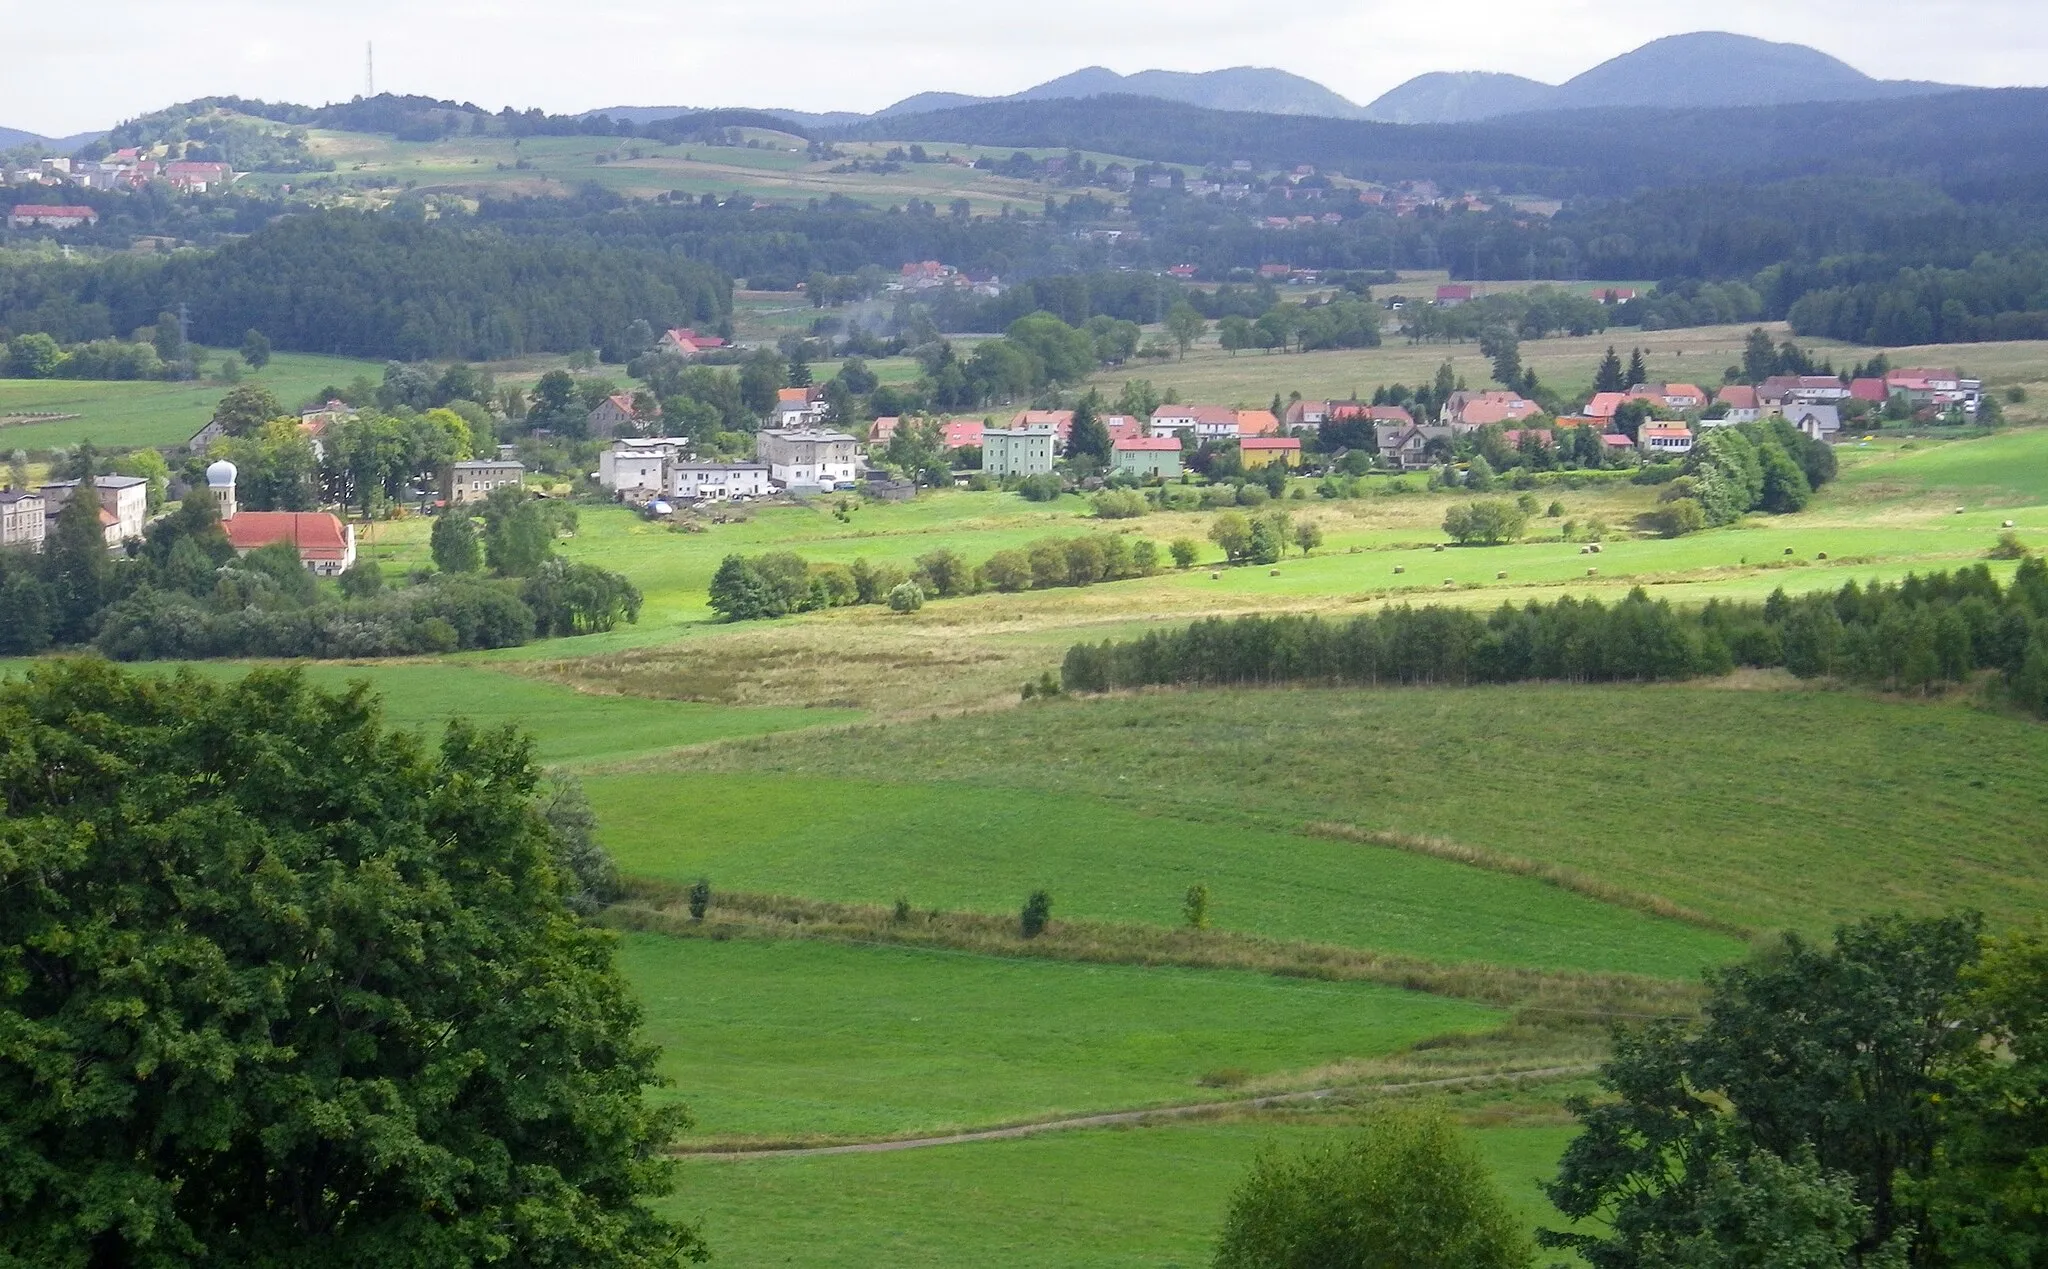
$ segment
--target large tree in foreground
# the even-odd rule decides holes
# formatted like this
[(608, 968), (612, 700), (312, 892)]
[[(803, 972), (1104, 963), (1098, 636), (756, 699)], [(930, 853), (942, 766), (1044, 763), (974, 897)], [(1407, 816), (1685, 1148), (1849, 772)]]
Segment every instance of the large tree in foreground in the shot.
[(452, 725), (438, 747), (387, 729), (365, 688), (325, 695), (291, 672), (260, 671), (239, 682), (126, 674), (100, 661), (49, 663), (0, 688), (0, 1265), (97, 1266), (655, 1266), (702, 1258), (695, 1232), (660, 1221), (640, 1204), (670, 1181), (658, 1151), (681, 1120), (644, 1102), (656, 1055), (634, 1039), (639, 1014), (613, 965), (609, 938), (569, 913), (547, 825), (534, 806), (536, 771), (524, 737)]

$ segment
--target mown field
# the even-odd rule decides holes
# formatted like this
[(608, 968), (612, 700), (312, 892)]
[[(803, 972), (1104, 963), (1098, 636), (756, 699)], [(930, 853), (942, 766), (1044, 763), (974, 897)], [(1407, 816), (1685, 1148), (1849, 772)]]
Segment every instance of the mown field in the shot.
[[(0, 379), (0, 450), (24, 449), (32, 452), (72, 446), (87, 438), (103, 449), (180, 445), (205, 424), (228, 387), (216, 382), (37, 380)], [(294, 409), (325, 387), (345, 385), (360, 374), (381, 379), (382, 364), (329, 356), (280, 352), (260, 371), (248, 373), (243, 381), (267, 386), (287, 409)], [(10, 416), (30, 413), (61, 414), (79, 417), (47, 421), (6, 422)], [(229, 350), (209, 350), (205, 360), (214, 365)]]

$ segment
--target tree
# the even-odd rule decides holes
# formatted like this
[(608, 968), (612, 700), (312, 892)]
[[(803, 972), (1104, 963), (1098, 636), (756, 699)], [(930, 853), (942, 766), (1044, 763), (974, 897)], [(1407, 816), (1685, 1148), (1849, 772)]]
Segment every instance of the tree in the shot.
[(1252, 522), (1245, 557), (1249, 563), (1267, 565), (1279, 562), (1284, 553), (1288, 538), (1288, 523), (1283, 513), (1270, 516), (1262, 516)]
[(1220, 346), (1234, 356), (1242, 349), (1255, 346), (1255, 336), (1251, 320), (1242, 314), (1230, 314), (1220, 320), (1217, 326)]
[(1195, 540), (1184, 536), (1174, 539), (1169, 545), (1169, 553), (1177, 568), (1186, 569), (1194, 564), (1199, 555), (1199, 546)]
[(382, 591), (384, 583), (381, 567), (375, 560), (361, 560), (353, 566), (342, 573), (337, 580), (343, 595), (350, 599), (369, 599)]
[(567, 561), (557, 557), (543, 560), (521, 588), (520, 599), (534, 614), (536, 635), (560, 637), (607, 632), (624, 623), (636, 623), (644, 599), (638, 588), (622, 575), (588, 563)]
[(1210, 540), (1223, 549), (1229, 561), (1236, 562), (1245, 556), (1251, 544), (1252, 526), (1245, 516), (1235, 511), (1225, 511), (1218, 514), (1211, 523), (1208, 534)]
[(580, 409), (574, 377), (564, 370), (553, 370), (542, 375), (531, 391), (525, 422), (530, 429), (546, 429), (581, 437), (584, 429), (584, 417), (588, 411)]
[(1513, 329), (1505, 326), (1494, 326), (1482, 331), (1479, 338), (1480, 352), (1491, 361), (1494, 379), (1511, 389), (1517, 388), (1521, 378), (1521, 365), (1518, 340)]
[(1778, 368), (1778, 353), (1769, 333), (1759, 327), (1752, 330), (1746, 337), (1742, 359), (1742, 372), (1744, 380), (1751, 384), (1761, 384), (1776, 373)]
[(241, 358), (253, 370), (260, 370), (268, 364), (272, 355), (272, 343), (262, 332), (252, 328), (246, 332), (241, 347)]
[(1647, 383), (1647, 370), (1643, 352), (1639, 349), (1632, 349), (1631, 356), (1627, 372), (1628, 387), (1630, 388)]
[(1199, 930), (1208, 928), (1208, 916), (1210, 895), (1207, 885), (1198, 883), (1189, 887), (1184, 895), (1182, 912), (1184, 924), (1190, 929)]
[(741, 368), (739, 379), (740, 397), (745, 409), (757, 417), (767, 417), (777, 406), (779, 389), (789, 386), (785, 364), (777, 352), (764, 347), (751, 355)]
[(1042, 889), (1031, 892), (1020, 912), (1020, 935), (1026, 939), (1034, 939), (1044, 932), (1049, 923), (1052, 900), (1049, 892)]
[(891, 589), (888, 595), (888, 605), (892, 611), (899, 613), (911, 613), (922, 609), (925, 597), (923, 591), (915, 581), (906, 580)]
[(52, 336), (41, 332), (32, 332), (15, 336), (8, 344), (7, 372), (10, 377), (29, 379), (54, 378), (66, 358), (62, 348)]
[[(697, 1232), (657, 1218), (642, 1200), (669, 1193), (674, 1169), (659, 1153), (686, 1117), (646, 1103), (658, 1055), (635, 1037), (640, 1011), (613, 962), (610, 938), (568, 913), (547, 826), (532, 804), (538, 778), (529, 738), (451, 723), (438, 747), (392, 731), (363, 685), (336, 696), (311, 688), (297, 671), (261, 670), (230, 684), (203, 677), (130, 676), (102, 662), (68, 661), (0, 686), (0, 802), (0, 961), (17, 968), (0, 984), (0, 1156), (0, 1260), (37, 1265), (222, 1265), (571, 1264), (641, 1269), (704, 1258)], [(53, 786), (33, 754), (64, 751), (67, 779)]]
[(85, 484), (74, 489), (61, 510), (43, 549), (43, 579), (49, 590), (52, 635), (58, 643), (79, 643), (91, 638), (112, 579), (108, 549), (100, 520), (101, 504), (92, 485)]
[(1631, 385), (1624, 382), (1624, 371), (1615, 348), (1610, 345), (1596, 373), (1594, 387), (1595, 393), (1623, 392)]
[(222, 397), (211, 416), (211, 421), (220, 425), (229, 437), (242, 437), (254, 434), (266, 423), (283, 415), (285, 411), (274, 394), (264, 385), (251, 383), (236, 386)]
[(482, 566), (481, 553), (474, 521), (459, 509), (451, 508), (435, 520), (430, 537), (430, 548), (436, 567), (444, 573), (457, 574), (475, 573)]
[(175, 314), (164, 312), (157, 318), (150, 341), (164, 364), (184, 361), (188, 352), (182, 324)]
[(1189, 349), (1207, 332), (1208, 323), (1191, 304), (1183, 300), (1170, 310), (1165, 319), (1166, 328), (1178, 347), (1180, 356), (1184, 360)]
[(579, 779), (573, 774), (557, 770), (550, 773), (538, 788), (537, 807), (549, 830), (557, 870), (565, 882), (565, 900), (572, 909), (586, 915), (622, 897), (624, 892), (614, 860), (597, 839), (598, 818)]
[(239, 384), (244, 376), (244, 364), (238, 356), (229, 353), (222, 361), (216, 373), (217, 380), (222, 383), (232, 385)]
[(484, 504), (485, 531), (484, 535), (485, 555), (491, 569), (503, 576), (523, 577), (532, 574), (552, 552), (553, 531), (533, 500), (519, 486), (502, 486), (490, 492)]
[(26, 489), (29, 485), (28, 456), (25, 450), (18, 447), (9, 452), (9, 488)]
[(972, 582), (972, 569), (960, 554), (950, 549), (941, 548), (916, 557), (917, 575), (920, 580), (929, 584), (930, 593), (939, 597), (953, 597), (966, 593)]
[(1324, 534), (1320, 523), (1311, 517), (1305, 515), (1295, 518), (1292, 533), (1293, 539), (1304, 555), (1310, 554), (1324, 542)]
[(1443, 525), (1445, 532), (1461, 545), (1495, 545), (1519, 539), (1525, 529), (1528, 515), (1514, 503), (1497, 499), (1476, 501), (1454, 506), (1447, 512)]
[(1478, 1153), (1442, 1110), (1380, 1110), (1349, 1142), (1290, 1158), (1270, 1153), (1261, 1156), (1234, 1193), (1213, 1262), (1216, 1269), (1522, 1269), (1534, 1260), (1534, 1250)]
[(1068, 450), (1071, 457), (1086, 458), (1099, 465), (1107, 465), (1111, 457), (1111, 440), (1105, 425), (1101, 422), (1099, 393), (1091, 391), (1076, 404), (1069, 436)]
[(1794, 934), (1745, 964), (1709, 974), (1704, 1020), (1695, 1030), (1668, 1021), (1619, 1032), (1600, 1081), (1612, 1098), (1574, 1098), (1568, 1105), (1583, 1123), (1547, 1192), (1562, 1213), (1577, 1222), (1598, 1215), (1607, 1233), (1544, 1232), (1545, 1245), (1573, 1248), (1600, 1269), (1674, 1262), (1645, 1258), (1657, 1248), (1712, 1232), (1719, 1208), (1714, 1177), (1758, 1178), (1750, 1157), (1756, 1151), (1806, 1172), (1808, 1182), (1845, 1176), (1868, 1217), (1855, 1237), (1852, 1257), (1829, 1264), (1880, 1264), (1901, 1239), (1917, 1242), (1914, 1264), (1929, 1263), (1922, 1186), (1936, 1155), (1940, 1075), (1974, 1045), (1975, 1037), (1956, 1023), (1953, 1001), (1963, 970), (1978, 957), (1980, 921), (1973, 917), (1921, 918), (1872, 918), (1838, 929), (1832, 947), (1813, 946)]
[(708, 598), (709, 606), (728, 621), (763, 619), (786, 615), (787, 609), (755, 567), (742, 555), (730, 554), (723, 559), (710, 584)]

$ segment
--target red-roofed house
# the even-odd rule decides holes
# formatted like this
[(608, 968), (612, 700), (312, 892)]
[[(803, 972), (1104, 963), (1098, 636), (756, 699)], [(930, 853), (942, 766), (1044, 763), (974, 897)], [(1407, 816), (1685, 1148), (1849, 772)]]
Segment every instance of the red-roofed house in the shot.
[(1629, 450), (1635, 448), (1635, 441), (1623, 433), (1603, 433), (1601, 439), (1604, 446), (1610, 451)]
[(665, 332), (657, 344), (657, 350), (688, 358), (696, 356), (699, 352), (726, 347), (726, 342), (722, 337), (700, 333), (691, 328), (673, 328)]
[(986, 422), (982, 419), (957, 418), (946, 420), (942, 425), (943, 445), (948, 449), (967, 447), (978, 447), (982, 445)]
[(1143, 420), (1127, 415), (1103, 415), (1101, 421), (1112, 442), (1145, 435)]
[(1884, 404), (1888, 398), (1885, 381), (1881, 378), (1867, 377), (1854, 380), (1850, 386), (1850, 399), (1880, 405)]
[(1704, 408), (1708, 400), (1706, 393), (1695, 385), (1680, 383), (1639, 384), (1631, 388), (1629, 395), (1632, 399), (1644, 400), (1674, 410), (1691, 410)]
[(1503, 432), (1503, 438), (1509, 446), (1519, 446), (1524, 435), (1533, 436), (1542, 445), (1547, 447), (1554, 444), (1554, 435), (1549, 429), (1510, 429)]
[(638, 432), (643, 425), (658, 422), (660, 415), (659, 405), (650, 402), (650, 412), (643, 417), (635, 408), (634, 398), (627, 394), (613, 394), (586, 415), (586, 430), (589, 438), (603, 440), (610, 439), (622, 433)]
[(1008, 425), (1011, 430), (1020, 430), (1033, 427), (1049, 426), (1053, 428), (1060, 446), (1064, 447), (1070, 440), (1074, 412), (1070, 410), (1040, 410), (1026, 409), (1015, 414)]
[(1456, 284), (1439, 286), (1436, 292), (1436, 302), (1439, 306), (1452, 307), (1468, 302), (1476, 298), (1476, 289), (1473, 285)]
[(1177, 478), (1182, 472), (1182, 448), (1178, 439), (1168, 436), (1130, 436), (1116, 440), (1112, 447), (1112, 467), (1114, 471), (1126, 472), (1142, 477)]
[(883, 416), (875, 419), (870, 426), (867, 439), (869, 445), (875, 447), (886, 446), (900, 428), (901, 420), (899, 416)]
[(233, 178), (233, 171), (227, 163), (204, 161), (179, 160), (165, 163), (162, 173), (165, 179), (178, 188), (195, 193), (200, 193), (229, 184)]
[(1630, 395), (1622, 392), (1603, 392), (1594, 394), (1583, 411), (1587, 417), (1600, 420), (1611, 420), (1622, 406), (1630, 400)]
[(1238, 434), (1237, 411), (1228, 406), (1175, 404), (1159, 406), (1152, 414), (1149, 429), (1152, 435), (1177, 435), (1183, 431), (1192, 431), (1198, 440), (1220, 440), (1235, 439)]
[(1301, 461), (1302, 443), (1297, 437), (1247, 437), (1240, 441), (1240, 455), (1243, 466), (1248, 470), (1258, 469), (1277, 463), (1289, 468), (1299, 467)]
[(296, 548), (304, 565), (318, 576), (336, 576), (354, 565), (356, 550), (353, 527), (325, 512), (270, 512), (242, 511), (223, 521), (221, 526), (238, 555), (283, 541)]
[(1444, 406), (1441, 421), (1454, 428), (1468, 431), (1492, 424), (1519, 421), (1541, 413), (1541, 407), (1515, 393), (1505, 391), (1461, 392), (1453, 393)]
[(75, 228), (81, 225), (96, 225), (99, 216), (94, 208), (83, 206), (49, 206), (26, 204), (13, 206), (6, 223), (11, 230), (41, 227), (61, 230)]
[(1720, 419), (1711, 422), (1727, 425), (1755, 422), (1762, 416), (1758, 389), (1750, 385), (1726, 385), (1716, 393), (1716, 404), (1728, 407)]
[(1793, 404), (1832, 404), (1848, 398), (1851, 391), (1836, 377), (1823, 375), (1803, 376), (1770, 376), (1757, 389), (1759, 400), (1763, 403), (1774, 406)]
[(1274, 436), (1280, 432), (1280, 421), (1270, 410), (1239, 410), (1235, 412), (1238, 435), (1244, 437)]
[(1631, 288), (1609, 287), (1594, 287), (1591, 293), (1594, 297), (1609, 305), (1627, 302), (1637, 298), (1638, 292)]

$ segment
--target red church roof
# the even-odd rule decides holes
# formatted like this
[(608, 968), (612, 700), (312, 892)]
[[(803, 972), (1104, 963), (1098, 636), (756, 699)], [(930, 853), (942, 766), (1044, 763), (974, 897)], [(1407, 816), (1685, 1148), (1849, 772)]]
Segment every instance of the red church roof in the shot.
[(279, 542), (291, 543), (305, 559), (344, 559), (347, 549), (347, 533), (340, 520), (328, 513), (247, 511), (239, 513), (223, 522), (222, 527), (236, 551), (248, 551)]

